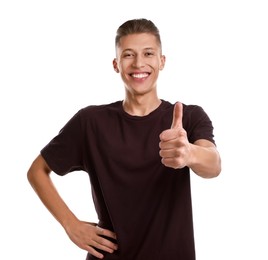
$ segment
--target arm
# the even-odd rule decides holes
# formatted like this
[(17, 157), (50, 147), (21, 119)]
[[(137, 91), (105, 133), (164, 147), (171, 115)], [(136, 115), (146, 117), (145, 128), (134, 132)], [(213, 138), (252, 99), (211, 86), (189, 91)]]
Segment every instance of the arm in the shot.
[(160, 155), (162, 158), (162, 162), (165, 166), (170, 167), (177, 169), (187, 166), (194, 172), (198, 175), (205, 178), (210, 178), (215, 177), (219, 175), (221, 171), (221, 159), (215, 145), (211, 142), (207, 140), (202, 139), (198, 140), (193, 144), (189, 143), (187, 136), (187, 134), (182, 125), (182, 104), (177, 103), (174, 109), (173, 121), (170, 129), (163, 131), (160, 135)]
[(194, 172), (201, 177), (206, 178), (211, 178), (216, 177), (220, 174), (221, 170), (221, 159), (219, 153), (216, 148), (214, 144), (207, 140), (200, 139), (202, 140), (197, 140), (194, 144), (190, 144), (190, 159), (187, 166)]
[(85, 250), (86, 250), (98, 258), (103, 258), (103, 255), (95, 250), (94, 247), (110, 253), (113, 253), (117, 249), (117, 245), (100, 236), (106, 236), (115, 239), (115, 234), (108, 230), (100, 228), (94, 224), (89, 223), (81, 221), (76, 217), (63, 200), (60, 196), (55, 187), (50, 177), (51, 170), (41, 155), (39, 155), (34, 161), (28, 171), (27, 176), (30, 183), (33, 188), (43, 203), (46, 207), (56, 219), (63, 227), (70, 238), (76, 245)]

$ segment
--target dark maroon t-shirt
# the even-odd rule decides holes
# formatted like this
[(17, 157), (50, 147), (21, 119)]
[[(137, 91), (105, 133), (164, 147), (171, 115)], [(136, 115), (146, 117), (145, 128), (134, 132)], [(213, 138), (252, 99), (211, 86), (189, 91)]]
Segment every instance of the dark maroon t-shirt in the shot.
[[(58, 135), (47, 144), (40, 152), (52, 170), (59, 175), (64, 175), (72, 171), (83, 170), (89, 174), (94, 202), (100, 226), (112, 230), (116, 233), (119, 250), (112, 254), (105, 254), (105, 260), (195, 260), (195, 254), (190, 184), (190, 172), (188, 167), (176, 170), (162, 165), (159, 153), (159, 136), (162, 131), (171, 127), (174, 105), (162, 99), (161, 105), (150, 114), (142, 117), (129, 115), (123, 110), (121, 101), (105, 105), (89, 106), (78, 111), (61, 130)], [(207, 139), (214, 143), (213, 127), (210, 119), (200, 106), (192, 105), (183, 105), (183, 127), (187, 132), (189, 141), (192, 143), (199, 139)], [(87, 259), (97, 259), (88, 253)]]

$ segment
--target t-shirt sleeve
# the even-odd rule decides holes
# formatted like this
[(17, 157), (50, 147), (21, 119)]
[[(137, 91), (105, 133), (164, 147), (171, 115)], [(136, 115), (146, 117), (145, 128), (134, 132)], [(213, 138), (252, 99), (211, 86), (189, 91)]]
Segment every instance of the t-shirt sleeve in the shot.
[(211, 120), (207, 114), (202, 107), (198, 106), (192, 106), (190, 110), (188, 115), (189, 117), (189, 124), (190, 128), (187, 130), (189, 141), (192, 143), (200, 139), (205, 139), (210, 141), (216, 145), (214, 138), (214, 134), (213, 132), (214, 128)]
[(41, 154), (53, 172), (59, 175), (64, 175), (70, 172), (78, 170), (84, 170), (83, 163), (83, 150), (82, 141), (83, 135), (82, 131), (80, 115), (80, 111), (78, 111), (66, 124), (54, 138), (41, 150)]

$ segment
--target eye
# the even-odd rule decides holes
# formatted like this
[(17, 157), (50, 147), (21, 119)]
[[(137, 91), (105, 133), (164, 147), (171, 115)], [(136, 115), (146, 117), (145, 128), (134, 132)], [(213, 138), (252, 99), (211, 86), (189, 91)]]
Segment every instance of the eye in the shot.
[(154, 56), (154, 53), (149, 51), (145, 53), (145, 56), (150, 57), (150, 56)]
[(123, 58), (131, 58), (135, 55), (132, 53), (124, 53), (123, 56)]

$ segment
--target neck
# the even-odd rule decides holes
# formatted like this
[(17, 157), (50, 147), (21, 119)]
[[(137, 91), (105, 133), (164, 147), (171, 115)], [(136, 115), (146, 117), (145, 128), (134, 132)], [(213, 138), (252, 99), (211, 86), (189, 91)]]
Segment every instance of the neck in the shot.
[(158, 108), (162, 101), (157, 97), (153, 97), (147, 98), (143, 97), (139, 98), (135, 97), (137, 98), (126, 97), (124, 101), (123, 102), (123, 107), (124, 111), (131, 115), (136, 116), (145, 116), (149, 114), (153, 111)]

